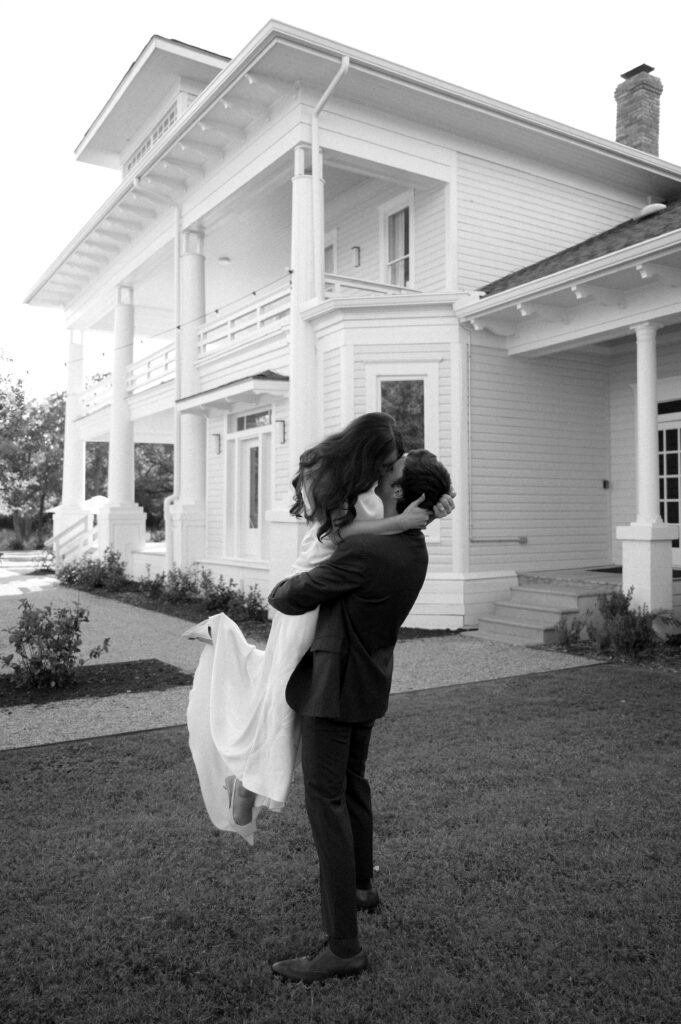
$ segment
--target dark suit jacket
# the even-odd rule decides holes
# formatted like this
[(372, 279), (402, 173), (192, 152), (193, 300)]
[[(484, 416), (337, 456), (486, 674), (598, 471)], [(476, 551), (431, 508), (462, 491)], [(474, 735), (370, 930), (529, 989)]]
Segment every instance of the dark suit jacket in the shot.
[(292, 577), (277, 584), (268, 598), (274, 608), (289, 615), (301, 614), (320, 605), (319, 619), (312, 647), (293, 672), (286, 691), (287, 702), (297, 713), (315, 717), (327, 717), (350, 722), (369, 721), (385, 714), (391, 685), (394, 648), (400, 627), (414, 603), (425, 579), (428, 558), (423, 531), (410, 531), (388, 536), (357, 535), (342, 541), (329, 559), (307, 572)]

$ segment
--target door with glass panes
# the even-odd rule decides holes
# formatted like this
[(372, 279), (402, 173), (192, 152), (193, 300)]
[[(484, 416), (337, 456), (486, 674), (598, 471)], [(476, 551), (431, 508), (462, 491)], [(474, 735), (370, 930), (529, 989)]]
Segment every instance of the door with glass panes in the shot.
[[(681, 402), (661, 403), (658, 424), (660, 496), (660, 515), (666, 524), (679, 525), (681, 477)], [(672, 544), (673, 567), (681, 568), (681, 547), (678, 538)], [(676, 407), (665, 413), (665, 406)]]

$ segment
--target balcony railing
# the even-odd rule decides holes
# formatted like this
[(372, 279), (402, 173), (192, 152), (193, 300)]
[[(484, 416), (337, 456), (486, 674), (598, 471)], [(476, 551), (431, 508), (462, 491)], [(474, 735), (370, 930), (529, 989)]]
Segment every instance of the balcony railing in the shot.
[[(264, 338), (288, 329), (290, 321), (290, 280), (287, 276), (256, 295), (251, 295), (210, 316), (198, 333), (197, 357), (202, 357)], [(127, 389), (129, 394), (137, 394), (175, 379), (176, 353), (174, 342), (142, 359), (136, 361), (128, 366)], [(325, 274), (325, 297), (413, 294), (413, 289), (385, 283), (334, 274)], [(82, 414), (87, 416), (111, 401), (111, 376), (86, 390), (81, 399)]]
[(251, 295), (231, 306), (223, 312), (213, 315), (199, 332), (198, 355), (204, 356), (217, 349), (235, 346), (279, 331), (288, 326), (290, 319), (290, 281), (288, 277), (263, 290), (255, 298)]
[(135, 394), (157, 385), (171, 381), (175, 379), (175, 365), (176, 359), (175, 344), (174, 342), (158, 350), (145, 359), (136, 361), (128, 367), (127, 389), (129, 393)]
[(325, 294), (327, 298), (337, 295), (350, 293), (360, 296), (378, 294), (392, 295), (399, 294), (413, 294), (415, 289), (386, 283), (333, 274), (325, 274)]

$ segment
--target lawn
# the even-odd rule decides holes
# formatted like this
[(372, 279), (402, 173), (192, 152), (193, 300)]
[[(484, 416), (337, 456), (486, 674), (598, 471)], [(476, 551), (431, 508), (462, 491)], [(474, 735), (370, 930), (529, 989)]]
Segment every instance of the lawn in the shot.
[(363, 976), (317, 986), (287, 985), (270, 975), (272, 960), (311, 951), (320, 939), (315, 861), (298, 782), (282, 816), (264, 816), (253, 850), (235, 836), (216, 834), (203, 811), (183, 728), (0, 753), (4, 822), (0, 853), (5, 879), (1, 892), (3, 975), (0, 1015), (3, 1024), (285, 1024), (470, 1024), (677, 1024), (681, 1020), (680, 939), (681, 892), (678, 675), (643, 666), (600, 665), (584, 669), (394, 696), (388, 716), (376, 726), (370, 761), (375, 803), (377, 879), (383, 900), (381, 913), (361, 920), (361, 934), (372, 968)]

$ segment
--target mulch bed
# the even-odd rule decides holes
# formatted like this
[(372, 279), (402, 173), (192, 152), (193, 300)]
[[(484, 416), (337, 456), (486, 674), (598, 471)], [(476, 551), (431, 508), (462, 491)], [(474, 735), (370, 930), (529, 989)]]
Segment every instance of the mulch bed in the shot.
[(189, 686), (192, 682), (192, 676), (173, 666), (154, 659), (144, 659), (135, 661), (101, 664), (89, 664), (76, 669), (73, 685), (64, 688), (36, 689), (16, 688), (12, 676), (3, 674), (0, 678), (0, 708), (11, 708), (30, 704), (43, 705), (78, 698), (102, 697), (135, 692), (161, 691), (180, 686)]

